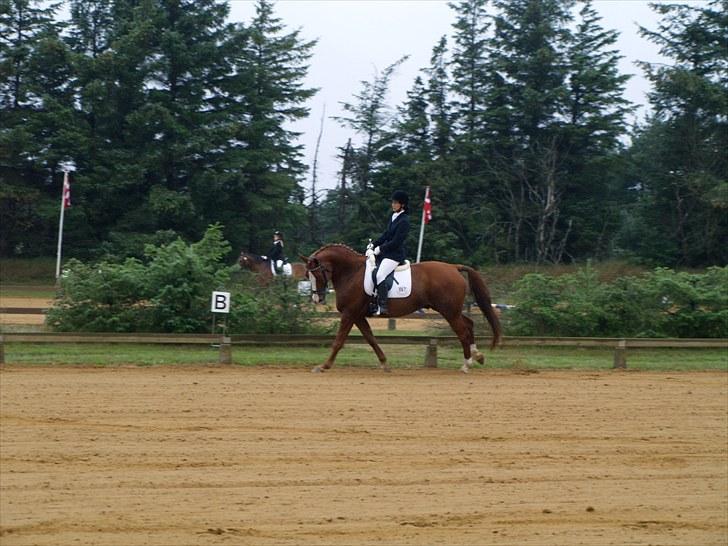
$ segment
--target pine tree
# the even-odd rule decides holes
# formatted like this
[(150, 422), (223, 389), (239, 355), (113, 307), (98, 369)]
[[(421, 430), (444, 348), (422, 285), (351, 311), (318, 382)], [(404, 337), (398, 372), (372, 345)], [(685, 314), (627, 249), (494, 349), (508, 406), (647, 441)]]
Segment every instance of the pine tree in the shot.
[(35, 255), (52, 252), (50, 242), (55, 231), (53, 227), (57, 208), (53, 206), (60, 191), (62, 176), (59, 163), (68, 160), (74, 131), (73, 102), (73, 89), (68, 52), (59, 36), (60, 29), (53, 16), (59, 5), (27, 0), (4, 0), (0, 4), (0, 213), (3, 225), (0, 235), (0, 255), (25, 254)]
[(347, 192), (329, 195), (341, 197), (350, 196), (353, 206), (350, 210), (352, 220), (341, 233), (344, 241), (356, 247), (361, 247), (370, 236), (381, 231), (381, 217), (382, 203), (386, 203), (391, 190), (386, 181), (388, 176), (382, 174), (387, 148), (394, 140), (393, 124), (397, 117), (386, 104), (390, 81), (396, 70), (407, 58), (406, 56), (399, 59), (374, 76), (373, 81), (361, 81), (362, 90), (354, 96), (355, 102), (341, 102), (345, 115), (334, 118), (343, 126), (350, 128), (359, 139), (360, 144), (352, 146), (344, 157), (348, 163), (342, 170), (342, 174), (348, 182)]
[(362, 91), (354, 96), (357, 102), (341, 102), (342, 108), (347, 115), (334, 118), (343, 126), (350, 128), (361, 137), (362, 144), (355, 147), (355, 152), (357, 168), (357, 177), (355, 183), (359, 191), (364, 191), (370, 188), (372, 171), (376, 168), (377, 154), (388, 142), (390, 126), (394, 116), (386, 102), (390, 81), (396, 70), (408, 57), (404, 56), (388, 66), (381, 73), (375, 74), (373, 81), (361, 81)]
[(620, 210), (623, 206), (625, 197), (618, 184), (620, 137), (626, 133), (625, 115), (634, 109), (624, 97), (624, 85), (630, 76), (619, 73), (618, 64), (621, 57), (615, 47), (618, 36), (617, 31), (604, 29), (600, 24), (600, 18), (588, 1), (581, 5), (576, 24), (565, 53), (567, 65), (567, 94), (565, 98), (562, 154), (566, 171), (562, 211), (567, 225), (570, 229), (568, 240), (564, 245), (564, 253), (573, 257), (604, 257), (608, 255), (620, 221)]
[(487, 56), (488, 30), (490, 25), (486, 10), (488, 0), (463, 0), (457, 4), (451, 3), (451, 7), (456, 13), (456, 21), (453, 26), (455, 31), (454, 39), (455, 43), (452, 59), (453, 90), (456, 94), (452, 105), (460, 137), (471, 146), (483, 140), (488, 132), (484, 125), (489, 105), (487, 100), (490, 80), (490, 69)]
[[(303, 41), (298, 30), (287, 33), (281, 19), (275, 16), (272, 3), (267, 0), (258, 0), (256, 14), (250, 25), (242, 29), (238, 39), (237, 52), (232, 58), (232, 75), (221, 82), (226, 116), (225, 124), (230, 136), (222, 151), (223, 156), (216, 174), (216, 183), (225, 194), (211, 204), (219, 218), (226, 226), (229, 238), (235, 245), (252, 250), (267, 248), (274, 228), (284, 231), (289, 239), (295, 239), (293, 229), (299, 229), (298, 239), (308, 238), (301, 226), (305, 226), (305, 211), (302, 204), (304, 193), (301, 183), (306, 168), (302, 162), (302, 146), (296, 142), (299, 134), (289, 128), (290, 123), (307, 116), (310, 110), (303, 104), (317, 91), (303, 85), (315, 41)], [(203, 186), (203, 191), (209, 195), (209, 187)]]
[(488, 173), (488, 161), (492, 139), (491, 113), (494, 75), (490, 54), (491, 19), (487, 12), (488, 0), (464, 0), (449, 5), (455, 12), (453, 46), (450, 64), (452, 84), (450, 88), (452, 123), (454, 130), (450, 161), (445, 170), (440, 169), (441, 174), (448, 173), (447, 194), (447, 206), (441, 209), (439, 223), (442, 229), (456, 235), (463, 259), (482, 263), (493, 258), (493, 237), (496, 232), (497, 212), (493, 198), (493, 179)]
[(490, 168), (491, 175), (498, 179), (498, 197), (502, 207), (507, 213), (505, 220), (507, 235), (506, 246), (514, 260), (558, 261), (564, 235), (559, 230), (563, 190), (560, 128), (562, 124), (559, 114), (566, 94), (566, 65), (564, 54), (569, 36), (567, 26), (570, 20), (571, 0), (497, 0), (495, 4), (499, 12), (494, 16), (495, 28), (492, 44), (493, 68), (501, 77), (493, 94), (498, 107), (492, 117), (498, 136)]
[(436, 159), (445, 159), (450, 153), (453, 134), (452, 115), (448, 98), (448, 90), (451, 84), (447, 68), (447, 41), (444, 35), (433, 49), (430, 61), (430, 66), (422, 71), (428, 76), (427, 85), (427, 97), (431, 126), (433, 151)]
[[(631, 231), (625, 233), (625, 245), (646, 257), (667, 265), (724, 265), (728, 260), (725, 242), (728, 238), (727, 157), (725, 151), (728, 147), (728, 101), (725, 89), (728, 78), (728, 56), (725, 37), (728, 32), (728, 20), (725, 0), (713, 0), (706, 8), (686, 5), (658, 4), (652, 7), (664, 17), (655, 31), (640, 29), (643, 35), (660, 46), (662, 55), (673, 60), (671, 65), (642, 65), (653, 86), (650, 98), (655, 113), (636, 137), (633, 156), (638, 167), (638, 183), (634, 186), (638, 199), (630, 223)], [(642, 240), (643, 233), (651, 233), (651, 239)]]

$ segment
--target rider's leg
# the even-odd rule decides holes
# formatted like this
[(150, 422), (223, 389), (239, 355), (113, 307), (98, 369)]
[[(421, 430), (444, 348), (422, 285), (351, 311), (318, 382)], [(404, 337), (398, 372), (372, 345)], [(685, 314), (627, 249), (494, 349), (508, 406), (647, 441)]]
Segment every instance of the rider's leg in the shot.
[(386, 278), (398, 265), (397, 261), (385, 258), (381, 262), (376, 276), (377, 292), (377, 296), (379, 307), (379, 309), (375, 315), (384, 315), (388, 314), (388, 289), (386, 285)]

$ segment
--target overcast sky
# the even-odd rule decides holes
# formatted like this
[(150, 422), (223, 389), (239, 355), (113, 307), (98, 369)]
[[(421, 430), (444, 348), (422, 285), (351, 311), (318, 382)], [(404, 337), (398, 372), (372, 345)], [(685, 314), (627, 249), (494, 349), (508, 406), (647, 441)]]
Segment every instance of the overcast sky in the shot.
[[(301, 142), (305, 145), (305, 160), (308, 165), (312, 164), (322, 114), (325, 106), (326, 115), (320, 149), (318, 175), (319, 187), (332, 188), (336, 186), (338, 165), (336, 148), (344, 145), (351, 133), (329, 117), (342, 114), (339, 102), (352, 100), (354, 94), (360, 91), (362, 80), (371, 81), (376, 73), (404, 55), (411, 56), (398, 70), (391, 81), (388, 103), (392, 108), (401, 105), (419, 70), (428, 66), (432, 48), (442, 35), (451, 36), (454, 13), (446, 1), (436, 0), (278, 0), (273, 10), (289, 30), (299, 29), (304, 40), (318, 39), (305, 85), (321, 89), (309, 102), (310, 118), (295, 125), (295, 129), (302, 132)], [(593, 4), (602, 18), (601, 24), (604, 28), (617, 30), (621, 33), (617, 46), (624, 56), (620, 65), (621, 72), (635, 75), (626, 85), (626, 99), (641, 105), (648, 103), (645, 95), (649, 87), (635, 61), (640, 60), (654, 62), (662, 60), (655, 46), (638, 35), (638, 24), (656, 30), (659, 17), (649, 8), (647, 0), (595, 0)], [(230, 20), (249, 23), (255, 14), (255, 0), (231, 0)], [(707, 2), (693, 0), (692, 4), (703, 5)], [(642, 108), (637, 115), (641, 118), (645, 113)], [(310, 187), (310, 172), (305, 184)]]

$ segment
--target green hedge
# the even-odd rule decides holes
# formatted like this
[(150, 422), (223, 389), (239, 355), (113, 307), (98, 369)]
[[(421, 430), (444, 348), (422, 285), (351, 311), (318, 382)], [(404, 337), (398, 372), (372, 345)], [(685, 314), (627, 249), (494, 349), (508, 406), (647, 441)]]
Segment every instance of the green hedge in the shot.
[[(221, 260), (229, 252), (229, 244), (223, 239), (221, 225), (210, 226), (201, 241), (190, 245), (179, 239), (167, 245), (146, 247), (144, 261), (130, 258), (122, 262), (106, 261), (90, 264), (70, 259), (62, 276), (62, 296), (55, 301), (47, 316), (47, 323), (56, 331), (202, 333), (211, 331), (210, 297), (213, 290), (223, 290), (232, 292), (231, 312), (226, 318), (229, 333), (304, 333), (320, 331), (312, 319), (314, 311), (311, 304), (297, 294), (296, 283), (290, 280), (275, 282), (260, 288), (256, 279), (237, 274), (238, 266), (226, 267)], [(236, 283), (230, 279), (234, 276), (239, 277)]]
[(714, 267), (701, 274), (678, 272), (663, 267), (637, 277), (623, 277), (608, 283), (600, 283), (594, 270), (588, 267), (571, 274), (551, 278), (541, 274), (528, 274), (516, 283), (513, 298), (516, 307), (507, 314), (507, 332), (512, 335), (590, 336), (619, 337), (665, 337), (728, 338), (728, 267)]

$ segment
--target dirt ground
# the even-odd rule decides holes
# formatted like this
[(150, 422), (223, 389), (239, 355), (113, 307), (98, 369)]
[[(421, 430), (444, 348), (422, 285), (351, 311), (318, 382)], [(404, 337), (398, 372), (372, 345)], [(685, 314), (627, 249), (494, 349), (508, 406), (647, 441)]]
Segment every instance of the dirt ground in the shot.
[[(0, 297), (0, 307), (48, 308), (52, 305), (52, 300), (44, 298), (14, 297)], [(45, 320), (45, 315), (41, 314), (10, 314), (0, 313), (0, 325), (42, 325)]]
[(312, 374), (305, 369), (191, 367), (35, 368), (6, 366), (0, 370), (0, 545), (218, 545), (382, 544), (513, 545), (725, 545), (728, 541), (728, 374), (720, 373), (553, 372), (530, 373), (478, 370), (467, 376), (448, 370), (409, 370), (387, 374), (374, 370), (335, 369), (325, 374)]

